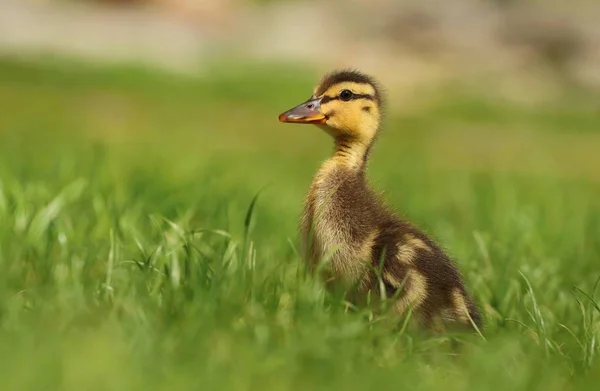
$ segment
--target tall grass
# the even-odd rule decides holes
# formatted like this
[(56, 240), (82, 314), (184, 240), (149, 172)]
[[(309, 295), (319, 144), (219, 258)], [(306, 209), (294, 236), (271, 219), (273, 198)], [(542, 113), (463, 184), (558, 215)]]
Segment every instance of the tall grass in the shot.
[(409, 116), (392, 115), (369, 166), (373, 183), (396, 209), (435, 237), (456, 259), (485, 315), (484, 339), (476, 335), (426, 336), (398, 326), (395, 321), (362, 309), (350, 309), (341, 296), (327, 293), (306, 274), (297, 252), (296, 224), (302, 200), (314, 170), (330, 149), (328, 137), (309, 127), (279, 127), (275, 115), (304, 98), (314, 82), (310, 73), (287, 74), (285, 69), (228, 76), (226, 71), (203, 80), (176, 80), (134, 70), (106, 71), (74, 70), (0, 62), (0, 374), (4, 389), (241, 389), (483, 389), (538, 390), (595, 389), (599, 377), (600, 295), (600, 159), (586, 146), (596, 140), (599, 118), (563, 101), (555, 109), (523, 107), (444, 94), (435, 106)]

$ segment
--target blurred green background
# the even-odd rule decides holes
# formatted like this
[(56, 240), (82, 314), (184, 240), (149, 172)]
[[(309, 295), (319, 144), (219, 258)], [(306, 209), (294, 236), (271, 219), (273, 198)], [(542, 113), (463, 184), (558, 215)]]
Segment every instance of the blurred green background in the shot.
[(365, 68), (384, 81), (389, 95), (389, 114), (368, 170), (373, 184), (396, 210), (431, 234), (456, 260), (485, 316), (484, 338), (470, 335), (425, 336), (398, 329), (390, 320), (364, 310), (350, 311), (340, 297), (325, 293), (318, 283), (305, 275), (297, 250), (297, 221), (304, 195), (316, 169), (331, 150), (331, 140), (316, 128), (279, 124), (276, 115), (308, 97), (322, 72), (341, 62), (330, 59), (263, 59), (232, 50), (206, 59), (198, 72), (172, 73), (146, 61), (112, 63), (108, 55), (89, 62), (69, 52), (24, 49), (14, 43), (4, 45), (0, 66), (0, 373), (4, 390), (184, 389), (273, 390), (334, 389), (554, 390), (595, 389), (600, 378), (600, 309), (597, 290), (600, 279), (600, 120), (597, 89), (572, 68), (550, 67), (547, 61), (521, 75), (510, 93), (500, 87), (519, 72), (466, 74), (409, 86), (397, 75), (408, 70), (373, 64)]

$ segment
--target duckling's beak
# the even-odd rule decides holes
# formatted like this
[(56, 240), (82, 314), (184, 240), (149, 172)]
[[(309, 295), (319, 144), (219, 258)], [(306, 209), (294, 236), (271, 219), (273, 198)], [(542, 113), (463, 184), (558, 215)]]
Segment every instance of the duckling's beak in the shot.
[(311, 124), (324, 124), (327, 118), (321, 111), (321, 98), (312, 98), (307, 101), (279, 115), (279, 120), (282, 122)]

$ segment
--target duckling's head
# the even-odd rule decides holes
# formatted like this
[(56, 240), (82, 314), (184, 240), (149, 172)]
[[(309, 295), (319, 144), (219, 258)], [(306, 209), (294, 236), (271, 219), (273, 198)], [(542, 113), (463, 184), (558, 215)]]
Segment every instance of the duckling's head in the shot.
[(333, 72), (324, 76), (321, 81), (315, 88), (311, 97), (305, 102), (279, 115), (279, 121), (292, 123), (315, 124), (337, 139), (347, 139), (370, 143), (374, 138), (379, 128), (382, 112), (382, 98), (381, 91), (374, 79), (369, 76), (354, 70), (343, 70)]

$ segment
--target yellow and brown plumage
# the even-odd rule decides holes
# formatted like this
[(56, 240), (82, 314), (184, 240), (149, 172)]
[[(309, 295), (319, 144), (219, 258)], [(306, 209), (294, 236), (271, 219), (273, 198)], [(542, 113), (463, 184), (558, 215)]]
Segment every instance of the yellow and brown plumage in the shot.
[(447, 324), (472, 325), (471, 320), (481, 329), (481, 318), (472, 299), (466, 290), (460, 273), (450, 259), (436, 243), (412, 224), (395, 216), (369, 187), (366, 178), (366, 165), (371, 147), (379, 131), (383, 110), (381, 90), (372, 78), (357, 71), (337, 71), (325, 76), (314, 90), (310, 99), (279, 116), (279, 121), (317, 125), (333, 137), (335, 146), (333, 155), (322, 165), (315, 176), (306, 199), (301, 222), (301, 230), (305, 253), (312, 271), (323, 258), (329, 257), (332, 278), (357, 288), (360, 294), (379, 287), (379, 280), (383, 282), (388, 298), (400, 290), (395, 307), (402, 315), (410, 307), (422, 325), (433, 330), (443, 330)]

